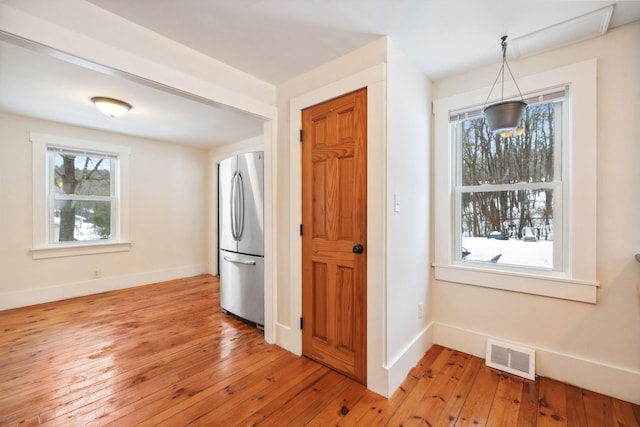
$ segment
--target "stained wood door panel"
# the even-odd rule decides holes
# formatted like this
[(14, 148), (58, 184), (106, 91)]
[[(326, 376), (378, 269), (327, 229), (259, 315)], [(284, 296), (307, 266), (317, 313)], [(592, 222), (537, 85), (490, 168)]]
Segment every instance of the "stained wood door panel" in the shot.
[(302, 201), (303, 223), (309, 232), (303, 234), (303, 317), (307, 326), (303, 329), (303, 354), (365, 383), (366, 379), (366, 254), (354, 254), (353, 245), (361, 244), (366, 248), (366, 88), (305, 110), (302, 114), (303, 131), (302, 154)]

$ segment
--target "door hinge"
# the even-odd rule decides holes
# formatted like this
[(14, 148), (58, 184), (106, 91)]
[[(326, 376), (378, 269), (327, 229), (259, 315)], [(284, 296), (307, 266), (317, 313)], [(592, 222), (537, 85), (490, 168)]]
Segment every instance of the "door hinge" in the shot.
[(300, 328), (302, 331), (304, 323), (303, 321), (303, 317), (300, 317)]
[(300, 231), (300, 236), (304, 235), (303, 234), (303, 224), (300, 224), (300, 229), (299, 233)]
[(300, 142), (303, 142), (303, 131), (304, 130), (300, 129), (299, 134), (299, 138)]

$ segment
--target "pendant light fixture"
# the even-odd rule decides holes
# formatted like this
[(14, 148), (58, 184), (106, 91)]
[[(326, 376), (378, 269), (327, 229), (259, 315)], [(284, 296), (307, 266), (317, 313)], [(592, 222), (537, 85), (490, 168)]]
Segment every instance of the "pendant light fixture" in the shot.
[[(495, 134), (499, 134), (504, 137), (522, 133), (522, 128), (518, 128), (526, 104), (520, 90), (508, 64), (506, 58), (507, 42), (506, 44), (507, 35), (501, 37), (502, 55), (502, 65), (484, 104), (483, 113), (490, 129)], [(505, 66), (514, 82), (521, 99), (520, 101), (504, 101), (504, 88)], [(489, 98), (499, 78), (501, 78), (501, 101), (497, 103), (487, 106)]]
[(126, 114), (132, 107), (131, 105), (123, 101), (111, 98), (105, 97), (92, 97), (91, 101), (95, 104), (96, 108), (104, 114), (111, 117), (120, 117)]

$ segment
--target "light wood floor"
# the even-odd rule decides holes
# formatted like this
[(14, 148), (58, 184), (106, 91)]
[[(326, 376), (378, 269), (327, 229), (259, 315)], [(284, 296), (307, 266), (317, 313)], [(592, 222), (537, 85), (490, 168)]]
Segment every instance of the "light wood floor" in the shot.
[(0, 312), (0, 425), (128, 426), (149, 425), (175, 426), (194, 425), (370, 426), (377, 425), (401, 426), (480, 425), (509, 426), (639, 426), (640, 407), (625, 402), (544, 378), (532, 382), (487, 368), (481, 359), (435, 345), (422, 359), (391, 398), (386, 400), (363, 386), (305, 358), (298, 357), (278, 347), (265, 344), (260, 331), (220, 312), (218, 279), (207, 275), (30, 307)]

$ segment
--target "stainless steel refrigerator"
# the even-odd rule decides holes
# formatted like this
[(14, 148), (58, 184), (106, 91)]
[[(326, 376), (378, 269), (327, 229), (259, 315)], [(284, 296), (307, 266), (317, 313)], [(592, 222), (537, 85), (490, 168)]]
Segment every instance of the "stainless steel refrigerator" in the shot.
[(231, 157), (219, 163), (219, 247), (220, 299), (222, 308), (228, 312), (255, 323), (261, 328), (264, 324), (264, 248), (263, 197), (264, 193), (263, 176), (264, 152), (250, 152)]

